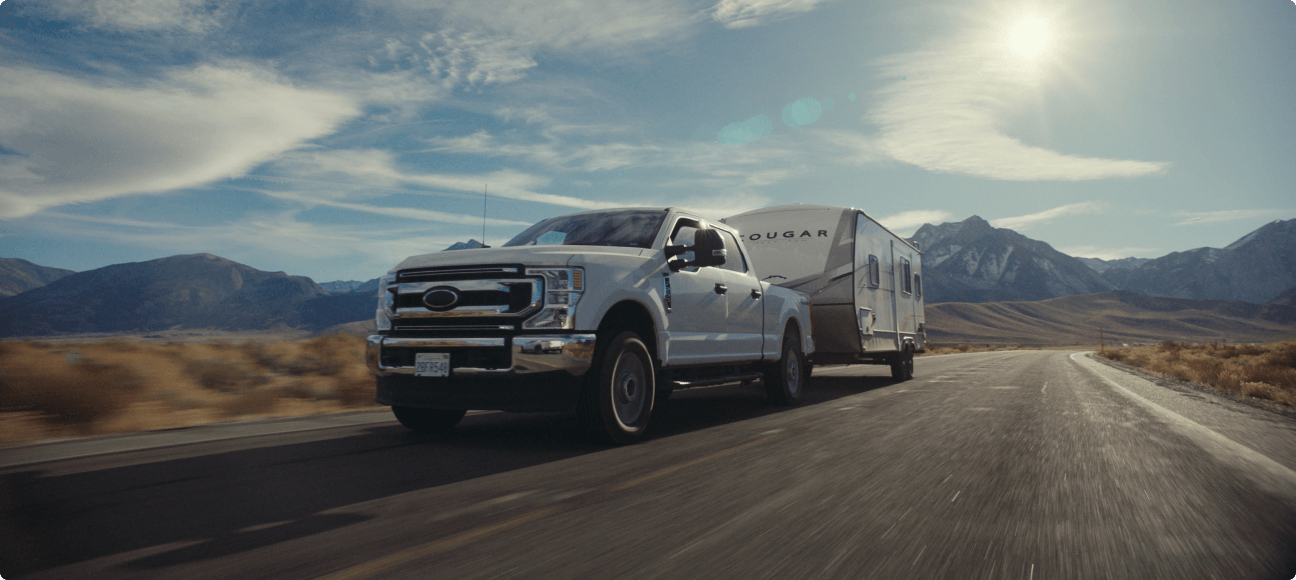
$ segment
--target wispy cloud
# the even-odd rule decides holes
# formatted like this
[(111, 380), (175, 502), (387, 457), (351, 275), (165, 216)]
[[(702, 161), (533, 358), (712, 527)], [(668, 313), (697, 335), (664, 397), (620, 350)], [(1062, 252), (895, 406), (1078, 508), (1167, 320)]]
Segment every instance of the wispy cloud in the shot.
[[(162, 221), (152, 222), (46, 211), (33, 219), (43, 232), (89, 241), (110, 239), (116, 244), (165, 251), (157, 256), (191, 253), (214, 253), (259, 269), (311, 276), (319, 282), (335, 279), (371, 279), (411, 254), (440, 251), (457, 241), (466, 241), (467, 236), (448, 234), (430, 234), (425, 225), (404, 228), (391, 224), (382, 228), (333, 224), (326, 228), (298, 219), (298, 209), (280, 212), (256, 213), (236, 221), (205, 225), (186, 225)], [(338, 260), (348, 265), (339, 269)]]
[(295, 88), (261, 69), (230, 65), (181, 70), (141, 87), (111, 86), (35, 69), (0, 67), (0, 135), (14, 155), (0, 156), (0, 218), (26, 216), (48, 207), (143, 193), (154, 193), (199, 186), (220, 179), (237, 176), (312, 139), (331, 133), (341, 124), (359, 114), (357, 102), (333, 93)]
[(631, 48), (665, 44), (691, 34), (698, 17), (688, 5), (674, 0), (567, 0), (560, 2), (548, 0), (448, 0), (431, 4), (420, 0), (370, 0), (372, 4), (394, 7), (409, 13), (411, 18), (442, 20), (447, 25), (461, 30), (483, 31), (499, 38), (508, 38), (522, 45), (564, 52), (602, 51), (605, 55)]
[(1095, 214), (1104, 212), (1107, 207), (1107, 203), (1090, 201), (1066, 205), (1035, 213), (1021, 216), (994, 219), (990, 222), (994, 227), (1018, 230), (1026, 230), (1033, 227), (1046, 224), (1059, 217), (1068, 215)]
[(1051, 180), (1073, 181), (1146, 175), (1166, 171), (1168, 163), (1081, 157), (1030, 145), (1001, 133), (1000, 128), (1037, 88), (1031, 66), (1002, 57), (998, 47), (967, 42), (948, 42), (930, 50), (907, 53), (881, 61), (883, 75), (898, 79), (879, 91), (881, 102), (867, 117), (881, 127), (880, 148), (894, 159), (937, 172), (966, 174), (994, 179), (1022, 181)]
[(1272, 217), (1278, 219), (1296, 217), (1296, 210), (1288, 209), (1255, 209), (1251, 210), (1224, 210), (1212, 212), (1182, 212), (1175, 214), (1182, 220), (1172, 225), (1181, 226), (1211, 223)]
[(421, 34), (416, 40), (402, 40), (398, 38), (387, 38), (380, 53), (371, 57), (371, 64), (377, 66), (410, 67), (428, 75), (428, 82), (446, 90), (461, 88), (475, 88), (518, 81), (525, 77), (525, 71), (537, 66), (531, 48), (511, 38), (490, 35), (479, 31), (459, 31), (449, 29)]
[(308, 196), (297, 193), (263, 191), (260, 192), (271, 197), (299, 202), (308, 206), (320, 205), (353, 211), (400, 218), (461, 225), (518, 226), (530, 226), (532, 222), (496, 219), (485, 219), (481, 216), (449, 213), (418, 208), (379, 206), (338, 201)]
[(393, 186), (406, 184), (422, 186), (436, 190), (479, 193), (488, 183), (491, 196), (584, 209), (595, 209), (625, 205), (533, 191), (549, 184), (549, 178), (511, 170), (503, 170), (480, 174), (445, 174), (408, 171), (397, 166), (395, 156), (389, 151), (373, 149), (361, 150), (335, 150), (292, 153), (274, 164), (276, 174), (290, 177), (305, 176), (316, 178), (327, 176), (349, 181), (353, 185)]
[(947, 222), (953, 217), (951, 213), (943, 210), (911, 210), (877, 219), (884, 226), (901, 235), (909, 235), (919, 227), (927, 223), (936, 224)]
[(735, 29), (759, 26), (786, 19), (813, 10), (820, 4), (828, 0), (720, 0), (711, 10), (711, 17), (726, 28)]
[(231, 9), (236, 9), (238, 2), (228, 0), (218, 3), (207, 0), (45, 0), (31, 4), (43, 13), (54, 18), (74, 21), (98, 28), (127, 32), (146, 31), (171, 31), (176, 30), (196, 33), (207, 32), (220, 25), (227, 17)]

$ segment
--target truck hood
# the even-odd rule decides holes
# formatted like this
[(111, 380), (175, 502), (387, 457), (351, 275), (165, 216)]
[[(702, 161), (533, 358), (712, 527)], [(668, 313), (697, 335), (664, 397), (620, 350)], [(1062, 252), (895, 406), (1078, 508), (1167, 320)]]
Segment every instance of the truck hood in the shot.
[(630, 256), (638, 256), (645, 252), (656, 251), (639, 248), (588, 246), (520, 246), (518, 247), (484, 248), (447, 251), (411, 256), (395, 266), (389, 273), (411, 268), (470, 265), (481, 264), (521, 264), (527, 266), (550, 266), (583, 265), (583, 256), (614, 254)]

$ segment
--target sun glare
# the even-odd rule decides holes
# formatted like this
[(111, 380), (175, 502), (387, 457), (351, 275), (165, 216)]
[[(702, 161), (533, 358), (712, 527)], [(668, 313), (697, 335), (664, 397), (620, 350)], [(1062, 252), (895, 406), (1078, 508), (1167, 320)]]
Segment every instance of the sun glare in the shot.
[(1017, 20), (1009, 30), (1008, 44), (1014, 53), (1023, 58), (1034, 61), (1039, 60), (1046, 56), (1053, 44), (1053, 32), (1048, 22), (1038, 16), (1026, 16)]

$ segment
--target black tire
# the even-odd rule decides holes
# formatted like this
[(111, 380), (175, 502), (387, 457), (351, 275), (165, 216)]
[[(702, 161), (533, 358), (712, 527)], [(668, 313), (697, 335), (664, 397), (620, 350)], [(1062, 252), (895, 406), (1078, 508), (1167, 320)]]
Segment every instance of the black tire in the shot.
[(896, 355), (891, 364), (891, 371), (893, 380), (899, 381), (903, 382), (913, 378), (913, 351), (906, 348)]
[(803, 393), (806, 375), (804, 371), (805, 361), (800, 345), (799, 337), (789, 329), (784, 336), (780, 359), (777, 364), (766, 369), (764, 381), (768, 400), (773, 404), (783, 406), (788, 406), (796, 404)]
[(443, 409), (429, 409), (413, 407), (393, 406), (392, 411), (400, 423), (405, 427), (418, 433), (425, 434), (446, 433), (453, 429), (462, 419), (466, 415), (466, 410), (460, 409), (453, 410)]
[(645, 436), (652, 413), (656, 393), (654, 368), (647, 348), (636, 333), (627, 331), (620, 333), (606, 343), (597, 366), (587, 374), (580, 415), (591, 435), (596, 439), (621, 445), (637, 442)]

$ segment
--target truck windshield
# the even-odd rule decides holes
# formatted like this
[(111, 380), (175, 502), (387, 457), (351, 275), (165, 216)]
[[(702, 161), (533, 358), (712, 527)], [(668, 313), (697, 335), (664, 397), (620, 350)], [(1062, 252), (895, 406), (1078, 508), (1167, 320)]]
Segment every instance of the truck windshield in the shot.
[(560, 216), (542, 221), (527, 229), (503, 245), (505, 246), (556, 245), (615, 246), (645, 248), (651, 245), (667, 213), (663, 210), (616, 210), (606, 212), (588, 213)]

